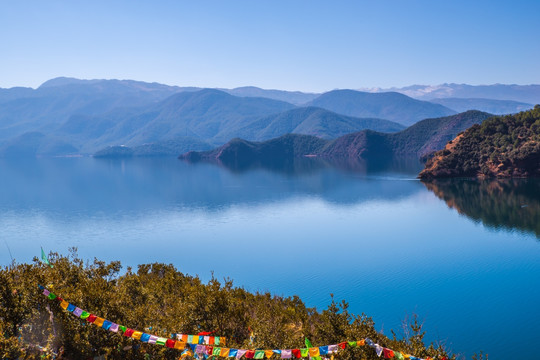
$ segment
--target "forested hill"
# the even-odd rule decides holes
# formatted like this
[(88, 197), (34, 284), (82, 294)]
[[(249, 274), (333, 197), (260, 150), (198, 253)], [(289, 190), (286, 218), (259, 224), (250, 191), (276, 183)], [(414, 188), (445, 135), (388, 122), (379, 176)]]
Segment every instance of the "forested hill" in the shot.
[(534, 109), (516, 114), (504, 116), (497, 116), (487, 120), (481, 124), (473, 126), (447, 144), (446, 148), (436, 153), (434, 157), (428, 161), (425, 168), (420, 174), (420, 178), (463, 177), (533, 177), (540, 176), (540, 105), (536, 105)]
[(310, 155), (317, 156), (322, 158), (343, 159), (360, 158), (378, 160), (389, 160), (395, 157), (411, 157), (421, 158), (441, 148), (460, 132), (475, 124), (480, 123), (492, 115), (477, 111), (469, 111), (464, 113), (441, 118), (423, 120), (405, 130), (395, 133), (385, 133), (369, 130), (365, 130), (345, 135), (333, 140), (324, 140), (314, 136), (291, 134), (272, 139), (264, 142), (252, 142), (239, 139), (235, 139), (220, 147), (210, 151), (196, 152), (192, 151), (180, 157), (192, 161), (201, 160), (216, 160), (240, 165), (248, 162), (265, 161), (275, 161)]
[(443, 148), (448, 141), (454, 138), (457, 134), (475, 124), (480, 123), (492, 115), (478, 111), (468, 111), (463, 113), (445, 117), (427, 119), (420, 121), (404, 130), (393, 134), (388, 134), (372, 131), (364, 131), (346, 135), (337, 139), (324, 150), (324, 157), (362, 157), (367, 158), (374, 157), (378, 159), (394, 157), (414, 157), (423, 158), (438, 150)]

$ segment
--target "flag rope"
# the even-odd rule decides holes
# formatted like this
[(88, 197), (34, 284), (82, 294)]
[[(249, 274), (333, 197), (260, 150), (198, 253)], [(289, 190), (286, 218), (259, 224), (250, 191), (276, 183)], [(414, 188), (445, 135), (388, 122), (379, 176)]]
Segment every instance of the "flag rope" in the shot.
[[(274, 355), (278, 355), (282, 359), (314, 358), (333, 354), (348, 347), (369, 346), (374, 349), (378, 356), (384, 355), (384, 358), (393, 358), (397, 360), (435, 360), (431, 358), (420, 358), (384, 347), (375, 343), (368, 338), (357, 341), (348, 341), (330, 345), (293, 349), (270, 349), (266, 350), (254, 349), (237, 349), (224, 347), (227, 338), (207, 335), (198, 335), (176, 334), (176, 339), (165, 338), (128, 328), (97, 316), (81, 309), (52, 293), (42, 285), (38, 285), (39, 288), (48, 299), (57, 301), (63, 309), (78, 317), (106, 330), (120, 334), (146, 343), (164, 346), (175, 349), (182, 350), (182, 355), (194, 355), (241, 359), (243, 356), (247, 359), (261, 359), (270, 358)], [(443, 356), (440, 360), (447, 360)]]

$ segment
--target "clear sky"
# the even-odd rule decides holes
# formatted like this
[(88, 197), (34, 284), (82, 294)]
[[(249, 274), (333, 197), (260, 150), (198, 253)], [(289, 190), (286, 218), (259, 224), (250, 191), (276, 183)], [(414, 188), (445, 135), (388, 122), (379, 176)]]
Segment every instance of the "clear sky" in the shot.
[(155, 1), (121, 0), (62, 1), (50, 0), (0, 1), (0, 87), (25, 86), (35, 87), (52, 77), (65, 76), (88, 79), (99, 78), (131, 79), (183, 86), (219, 87), (254, 86), (292, 90), (319, 91), (341, 88), (385, 87), (451, 82), (475, 84), (510, 83), (525, 84), (540, 83), (540, 0), (499, 1), (495, 0), (375, 0), (369, 1), (229, 0)]

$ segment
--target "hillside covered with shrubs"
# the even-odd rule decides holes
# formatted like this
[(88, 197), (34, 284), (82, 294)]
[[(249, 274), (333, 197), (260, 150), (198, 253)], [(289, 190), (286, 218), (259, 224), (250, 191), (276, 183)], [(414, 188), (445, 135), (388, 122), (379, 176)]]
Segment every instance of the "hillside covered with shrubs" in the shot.
[[(389, 337), (377, 331), (371, 318), (364, 314), (356, 315), (349, 313), (347, 303), (334, 301), (322, 311), (307, 307), (297, 296), (281, 297), (266, 293), (251, 293), (234, 285), (231, 280), (220, 281), (214, 278), (204, 284), (199, 278), (183, 274), (171, 265), (157, 263), (141, 265), (136, 270), (128, 267), (124, 270), (119, 262), (106, 263), (102, 261), (84, 262), (73, 248), (68, 257), (54, 253), (49, 256), (53, 268), (40, 263), (36, 257), (31, 265), (14, 263), (0, 269), (0, 358), (6, 359), (24, 358), (29, 359), (46, 358), (85, 359), (103, 356), (108, 359), (179, 359), (182, 351), (140, 341), (105, 330), (64, 310), (57, 299), (48, 299), (37, 286), (41, 284), (52, 292), (80, 308), (130, 328), (169, 338), (175, 333), (194, 334), (204, 331), (214, 331), (215, 336), (227, 337), (227, 346), (245, 349), (291, 349), (303, 347), (306, 336), (316, 346), (368, 338), (385, 347), (423, 358), (452, 359), (441, 345), (424, 346), (422, 326), (414, 319), (409, 325), (404, 337), (393, 334)], [(336, 359), (380, 359), (371, 346), (348, 346), (334, 355)], [(278, 359), (280, 355), (274, 354), (270, 358)]]
[(446, 145), (445, 149), (438, 152), (427, 162), (426, 168), (418, 175), (422, 178), (461, 177), (535, 177), (540, 176), (540, 105), (536, 105), (534, 109), (516, 114), (503, 116), (496, 116), (472, 127), (460, 134)]

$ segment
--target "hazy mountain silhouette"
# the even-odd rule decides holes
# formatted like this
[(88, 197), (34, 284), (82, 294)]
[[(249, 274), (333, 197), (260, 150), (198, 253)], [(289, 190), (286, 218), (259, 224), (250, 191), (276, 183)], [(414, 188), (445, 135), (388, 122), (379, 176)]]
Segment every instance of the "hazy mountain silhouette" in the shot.
[(380, 89), (372, 89), (371, 91), (385, 92), (392, 91), (399, 92), (417, 99), (430, 100), (440, 98), (478, 98), (500, 100), (509, 100), (533, 104), (540, 104), (540, 85), (509, 85), (503, 84), (481, 85), (473, 85), (449, 83), (451, 84), (431, 85), (414, 85), (400, 88)]
[(499, 100), (476, 98), (439, 98), (430, 100), (430, 102), (440, 104), (458, 112), (462, 112), (470, 110), (477, 110), (487, 112), (495, 115), (510, 114), (531, 109), (535, 105), (509, 100)]
[(245, 86), (232, 89), (220, 89), (232, 95), (244, 97), (261, 97), (288, 102), (297, 105), (302, 105), (314, 99), (321, 94), (314, 93), (308, 93), (297, 91), (269, 90), (251, 86)]
[(311, 106), (319, 107), (350, 116), (385, 119), (397, 122), (407, 126), (411, 125), (423, 119), (451, 115), (457, 112), (438, 104), (417, 100), (396, 92), (378, 93), (373, 93), (350, 90), (336, 90), (325, 93), (308, 103)]
[[(253, 87), (220, 90), (172, 86), (128, 80), (84, 80), (69, 78), (56, 78), (46, 82), (36, 89), (22, 88), (0, 89), (0, 156), (43, 156), (89, 154), (107, 148), (112, 154), (121, 145), (130, 147), (134, 154), (155, 155), (171, 154), (175, 151), (204, 150), (223, 144), (235, 137), (261, 141), (289, 133), (308, 134), (330, 139), (365, 129), (381, 132), (394, 132), (403, 129), (396, 122), (411, 123), (420, 119), (437, 117), (452, 111), (441, 105), (416, 100), (397, 93), (382, 93), (374, 94), (348, 90), (340, 90), (319, 94), (262, 89)], [(498, 106), (499, 111), (525, 105), (476, 99), (475, 105)], [(300, 108), (294, 106), (306, 102), (320, 107), (304, 105)], [(463, 106), (472, 107), (468, 99)], [(453, 104), (457, 108), (456, 99)]]
[(406, 128), (402, 125), (388, 120), (369, 118), (358, 118), (341, 115), (324, 109), (313, 107), (306, 107), (304, 108), (299, 108), (261, 118), (236, 131), (237, 137), (240, 137), (251, 140), (266, 140), (280, 136), (284, 134), (293, 133), (319, 136), (326, 139), (332, 139), (353, 132), (365, 129), (370, 129), (383, 132), (395, 132)]

